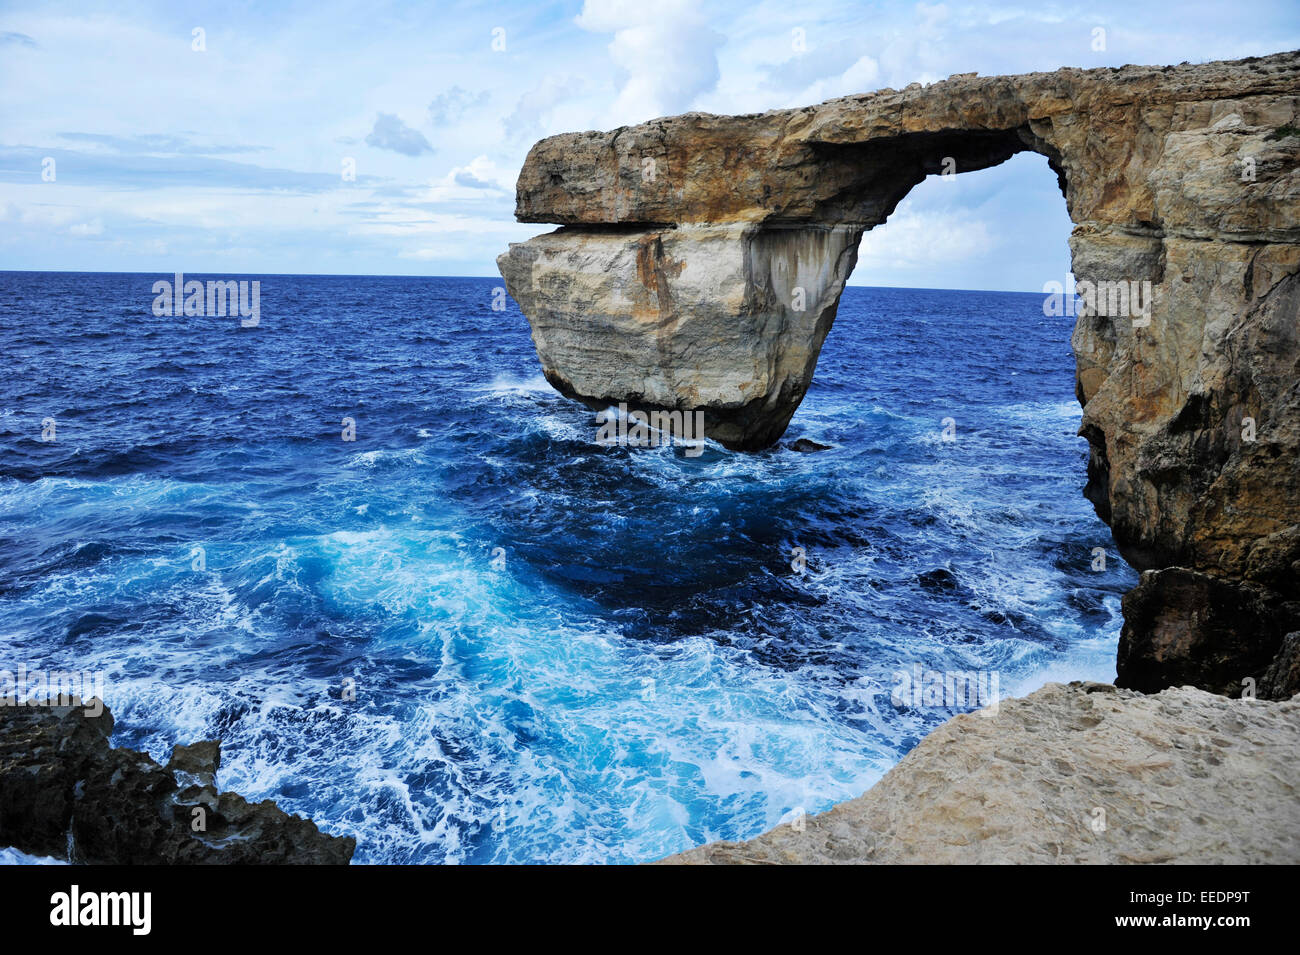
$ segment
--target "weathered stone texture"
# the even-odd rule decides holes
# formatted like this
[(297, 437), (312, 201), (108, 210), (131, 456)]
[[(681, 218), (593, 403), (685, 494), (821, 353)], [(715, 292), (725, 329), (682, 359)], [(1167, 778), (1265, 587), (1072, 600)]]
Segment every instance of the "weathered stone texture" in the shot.
[(1297, 864), (1300, 855), (1300, 700), (1281, 703), (1225, 699), (1187, 686), (1148, 696), (1102, 684), (1051, 684), (1022, 699), (1003, 700), (994, 717), (976, 713), (957, 716), (933, 732), (864, 795), (802, 820), (802, 830), (789, 822), (747, 842), (716, 842), (669, 858), (667, 864), (970, 863), (1242, 863)]
[(219, 793), (215, 782), (221, 751), (216, 740), (175, 747), (169, 764), (164, 768), (146, 754), (109, 745), (114, 719), (106, 708), (97, 716), (75, 703), (69, 706), (0, 706), (0, 846), (12, 846), (25, 853), (88, 864), (347, 864), (355, 849), (355, 839), (322, 834), (311, 820), (285, 813), (268, 799), (254, 805), (233, 792)]
[[(1042, 153), (1058, 177), (1074, 227), (1070, 242), (1074, 274), (1080, 283), (1150, 283), (1150, 311), (1141, 316), (1099, 308), (1078, 318), (1072, 338), (1084, 436), (1091, 447), (1086, 494), (1109, 525), (1125, 558), (1139, 570), (1179, 567), (1245, 587), (1240, 607), (1272, 607), (1300, 596), (1300, 52), (1232, 62), (1083, 70), (984, 78), (965, 75), (934, 84), (847, 97), (810, 107), (733, 117), (689, 114), (616, 130), (553, 136), (534, 145), (517, 182), (517, 218), (559, 224), (562, 229), (513, 246), (497, 260), (510, 292), (529, 318), (545, 375), (561, 392), (597, 408), (624, 401), (643, 409), (704, 410), (707, 434), (734, 449), (764, 448), (778, 441), (809, 385), (863, 231), (884, 221), (907, 191), (929, 174), (985, 168), (1024, 150)], [(1232, 683), (1259, 675), (1257, 646), (1220, 666), (1235, 671)], [(1237, 635), (1276, 630), (1275, 622), (1242, 616)], [(1182, 643), (1203, 646), (1211, 635), (1188, 632)], [(1196, 631), (1201, 618), (1184, 613), (1180, 626)], [(1151, 685), (1176, 683), (1175, 666)]]

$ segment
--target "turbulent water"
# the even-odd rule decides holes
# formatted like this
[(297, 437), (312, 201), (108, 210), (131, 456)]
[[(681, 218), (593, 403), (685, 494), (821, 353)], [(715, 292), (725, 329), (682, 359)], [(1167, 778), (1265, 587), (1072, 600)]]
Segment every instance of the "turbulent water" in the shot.
[[(816, 812), (865, 790), (953, 710), (894, 703), (895, 673), (914, 667), (995, 674), (1005, 696), (1053, 679), (1113, 678), (1121, 593), (1135, 581), (1081, 493), (1085, 466), (1065, 318), (1044, 317), (1041, 295), (848, 288), (811, 389), (787, 433), (835, 446), (822, 453), (610, 448), (596, 446), (593, 414), (553, 392), (540, 376), (525, 320), (514, 306), (493, 311), (493, 279), (262, 276), (259, 326), (244, 329), (236, 317), (155, 317), (152, 275), (0, 272), (0, 666), (103, 671), (116, 742), (165, 758), (174, 742), (222, 740), (221, 786), (311, 817), (328, 831), (358, 837), (357, 862), (645, 861), (717, 838), (748, 838), (801, 811)], [(355, 441), (343, 441), (344, 417), (355, 421)]]

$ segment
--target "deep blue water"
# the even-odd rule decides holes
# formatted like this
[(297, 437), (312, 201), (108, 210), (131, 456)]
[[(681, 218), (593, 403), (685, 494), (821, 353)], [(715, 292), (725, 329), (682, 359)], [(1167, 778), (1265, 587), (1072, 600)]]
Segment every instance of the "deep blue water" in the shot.
[[(752, 837), (799, 809), (814, 812), (861, 793), (951, 712), (891, 704), (896, 670), (996, 670), (1003, 694), (1021, 693), (1052, 679), (1113, 679), (1120, 596), (1135, 580), (1081, 494), (1086, 454), (1074, 397), (1069, 318), (1044, 318), (1038, 294), (848, 288), (811, 390), (787, 434), (835, 445), (833, 451), (744, 453), (596, 447), (593, 415), (546, 386), (519, 310), (492, 311), (493, 279), (263, 276), (260, 326), (242, 329), (237, 319), (154, 317), (151, 274), (5, 273), (0, 276), (0, 667), (105, 670), (116, 741), (165, 759), (173, 742), (223, 740), (222, 787), (311, 816), (329, 831), (357, 835), (359, 862), (642, 861), (718, 838)], [(1090, 569), (1096, 546), (1108, 548), (1107, 570)], [(806, 574), (791, 568), (793, 547), (806, 549)], [(343, 417), (356, 420), (356, 442), (341, 440)], [(943, 418), (956, 419), (956, 442), (941, 440)], [(43, 419), (56, 420), (56, 440), (41, 441)], [(192, 570), (194, 547), (203, 548), (206, 570)]]

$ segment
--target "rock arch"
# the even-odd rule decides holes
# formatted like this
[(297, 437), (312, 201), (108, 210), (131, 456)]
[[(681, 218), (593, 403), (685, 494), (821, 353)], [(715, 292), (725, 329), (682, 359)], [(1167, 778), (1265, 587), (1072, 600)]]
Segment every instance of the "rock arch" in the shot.
[(595, 408), (622, 401), (649, 409), (704, 410), (708, 434), (734, 449), (764, 448), (780, 438), (810, 383), (863, 231), (884, 221), (910, 189), (929, 174), (987, 168), (1027, 149), (1044, 154), (1058, 177), (1074, 227), (1070, 242), (1074, 274), (1081, 283), (1151, 283), (1149, 315), (1087, 313), (1078, 319), (1072, 338), (1083, 434), (1091, 448), (1086, 494), (1143, 580), (1126, 598), (1118, 682), (1146, 691), (1181, 681), (1230, 694), (1264, 674), (1300, 615), (1300, 52), (1231, 62), (1085, 70), (982, 78), (966, 73), (935, 84), (848, 97), (809, 107), (740, 116), (687, 114), (614, 130), (553, 136), (533, 146), (518, 180), (517, 219), (558, 224), (558, 230), (512, 246), (497, 260), (509, 290), (528, 318), (544, 373), (558, 390)]

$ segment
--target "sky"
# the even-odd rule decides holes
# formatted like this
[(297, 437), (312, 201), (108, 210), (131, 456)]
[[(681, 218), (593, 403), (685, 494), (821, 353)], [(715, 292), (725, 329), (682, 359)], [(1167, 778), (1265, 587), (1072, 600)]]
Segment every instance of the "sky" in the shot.
[[(1228, 59), (1300, 48), (1300, 3), (1290, 0), (1250, 3), (902, 3), (664, 0), (578, 0), (574, 2), (360, 3), (0, 2), (0, 269), (236, 273), (496, 275), (495, 258), (510, 243), (549, 230), (513, 221), (514, 182), (530, 145), (540, 137), (567, 131), (610, 128), (692, 110), (735, 113), (812, 104), (832, 97), (975, 71), (987, 75), (1078, 67)], [(1038, 291), (1067, 272), (1069, 221), (1054, 177), (1042, 156), (1022, 153), (998, 168), (920, 183), (885, 223), (865, 235), (853, 285)]]

